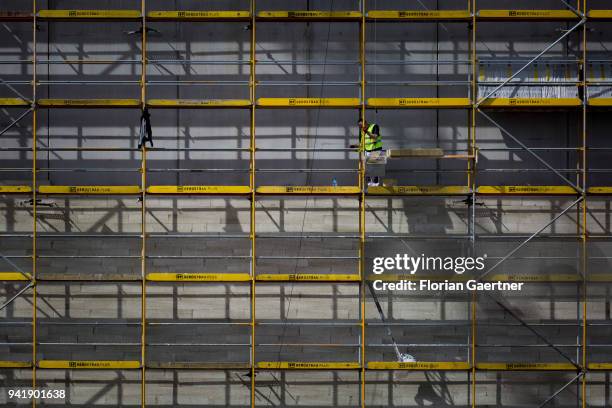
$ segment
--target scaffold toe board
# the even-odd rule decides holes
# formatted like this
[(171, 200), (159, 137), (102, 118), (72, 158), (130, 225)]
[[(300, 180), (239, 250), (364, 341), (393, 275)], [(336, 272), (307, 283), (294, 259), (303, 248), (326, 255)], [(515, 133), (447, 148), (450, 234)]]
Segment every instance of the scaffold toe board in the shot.
[(256, 281), (291, 281), (314, 282), (351, 282), (360, 281), (360, 276), (356, 274), (308, 274), (260, 274), (256, 276)]
[(169, 282), (242, 282), (251, 281), (251, 276), (247, 273), (200, 273), (196, 272), (192, 273), (187, 272), (181, 273), (154, 272), (147, 274), (146, 278), (148, 281)]
[(587, 14), (588, 18), (598, 20), (598, 19), (605, 20), (612, 20), (612, 9), (606, 9), (608, 10), (601, 9), (603, 10), (589, 10)]
[(484, 9), (477, 12), (477, 19), (482, 20), (492, 20), (496, 21), (505, 20), (525, 20), (529, 21), (538, 20), (568, 20), (579, 19), (578, 15), (569, 10), (541, 10), (537, 9), (529, 10), (510, 10)]
[(335, 195), (353, 195), (358, 194), (362, 191), (358, 187), (352, 186), (264, 186), (256, 188), (256, 193), (263, 194), (279, 195), (290, 194)]
[(147, 19), (151, 21), (249, 21), (251, 17), (250, 11), (199, 11), (187, 10), (185, 11), (152, 11), (147, 13)]
[(475, 367), (479, 370), (488, 371), (579, 371), (580, 369), (574, 365), (569, 363), (477, 363)]
[(141, 107), (141, 102), (137, 99), (39, 99), (37, 102), (38, 107), (45, 108), (137, 108)]
[(486, 108), (545, 108), (577, 108), (582, 106), (582, 101), (578, 98), (488, 98), (480, 104), (481, 107)]
[(137, 369), (141, 367), (140, 361), (125, 361), (103, 360), (42, 360), (37, 363), (38, 368), (53, 369)]
[(455, 20), (462, 21), (466, 21), (471, 19), (471, 14), (469, 10), (373, 10), (366, 13), (366, 15), (368, 20), (404, 21), (451, 21)]
[(6, 185), (8, 186), (0, 186), (0, 194), (4, 194), (23, 193), (29, 193), (33, 192), (32, 187), (19, 185), (20, 186), (10, 186)]
[(240, 194), (246, 194), (251, 193), (251, 188), (248, 186), (208, 186), (210, 185), (202, 186), (195, 185), (175, 186), (169, 186), (162, 185), (158, 186), (151, 186), (147, 188), (147, 192), (151, 194), (195, 194), (193, 195), (202, 194), (204, 195), (209, 194), (225, 195)]
[(588, 194), (605, 195), (612, 195), (612, 186), (600, 186), (596, 187), (591, 187), (587, 189)]
[(33, 14), (27, 11), (23, 11), (1, 10), (0, 13), (0, 22), (28, 22), (33, 20)]
[(140, 194), (141, 190), (139, 186), (40, 186), (37, 191), (42, 194), (64, 194), (87, 195), (123, 195)]
[(472, 106), (471, 101), (467, 98), (367, 98), (367, 107), (374, 108), (411, 108), (415, 109), (424, 108), (430, 108), (434, 109), (445, 108), (449, 109), (458, 108), (468, 108)]
[(470, 364), (467, 362), (368, 362), (366, 365), (367, 369), (376, 370), (405, 370), (424, 371), (467, 370), (471, 368)]
[(142, 18), (141, 12), (138, 10), (41, 10), (37, 13), (37, 17), (43, 20), (130, 20), (134, 21)]
[(356, 108), (360, 107), (360, 100), (357, 98), (259, 98), (256, 103), (259, 107), (277, 108), (290, 107), (313, 108), (327, 107), (334, 108)]
[(362, 368), (361, 367), (360, 363), (356, 362), (258, 362), (256, 365), (257, 368), (271, 370), (349, 370)]
[(143, 281), (140, 275), (125, 273), (53, 273), (45, 272), (37, 274), (37, 281), (47, 281), (76, 282), (80, 281), (89, 282), (128, 282)]
[(0, 107), (13, 107), (30, 106), (31, 104), (30, 102), (24, 99), (20, 98), (0, 98)]
[(514, 282), (535, 282), (550, 283), (577, 282), (583, 279), (577, 274), (519, 274), (508, 275), (510, 274), (499, 274), (487, 276), (482, 281), (491, 281)]
[(147, 106), (151, 108), (248, 108), (251, 106), (251, 102), (247, 99), (205, 99), (201, 100), (193, 99), (152, 99), (147, 102)]
[(300, 10), (298, 11), (262, 11), (257, 13), (257, 19), (274, 21), (275, 20), (288, 20), (303, 21), (301, 20), (340, 21), (344, 20), (353, 21), (358, 21), (363, 15), (358, 11), (322, 11), (314, 10), (312, 11)]
[(0, 361), (0, 368), (30, 368), (32, 367), (32, 363), (28, 361), (7, 361), (4, 360)]
[(576, 190), (569, 186), (480, 186), (476, 189), (478, 194), (487, 195), (575, 195), (579, 193)]
[(612, 371), (612, 362), (594, 363), (588, 363), (587, 365), (588, 369), (593, 370)]
[(600, 97), (596, 97), (594, 98), (589, 98), (587, 101), (587, 105), (593, 107), (612, 107), (612, 98), (607, 98), (603, 97), (599, 98)]
[(29, 281), (32, 277), (28, 274), (27, 274), (20, 272), (0, 272), (0, 281)]
[(210, 370), (246, 370), (251, 368), (250, 363), (230, 362), (152, 362), (146, 362), (146, 367), (152, 369), (187, 369)]
[(413, 195), (417, 196), (422, 195), (436, 196), (457, 195), (465, 195), (471, 193), (471, 189), (466, 186), (443, 186), (434, 185), (430, 186), (372, 186), (367, 188), (367, 195)]

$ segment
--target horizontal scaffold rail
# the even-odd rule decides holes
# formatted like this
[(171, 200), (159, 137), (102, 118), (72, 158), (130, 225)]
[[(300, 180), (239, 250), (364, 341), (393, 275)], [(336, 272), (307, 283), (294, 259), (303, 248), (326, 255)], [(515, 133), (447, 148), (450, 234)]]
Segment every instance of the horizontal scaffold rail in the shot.
[(31, 104), (30, 102), (24, 99), (20, 98), (0, 98), (0, 107), (17, 107), (30, 106)]
[(477, 189), (478, 194), (485, 195), (575, 195), (579, 194), (576, 190), (569, 186), (479, 186)]
[(74, 20), (78, 21), (87, 20), (118, 20), (122, 21), (126, 20), (131, 21), (136, 21), (142, 18), (141, 12), (138, 10), (41, 10), (37, 13), (37, 17), (42, 20), (62, 20), (67, 21)]
[(336, 108), (360, 108), (360, 98), (259, 98), (256, 103), (257, 106), (267, 108), (299, 107), (304, 108), (319, 108), (323, 107)]
[(407, 370), (422, 371), (467, 370), (471, 368), (470, 364), (467, 362), (368, 362), (366, 365), (367, 368), (373, 370)]
[(454, 108), (470, 108), (472, 105), (469, 98), (367, 98), (367, 107), (376, 108), (445, 108), (451, 109)]
[(290, 195), (294, 194), (311, 195), (354, 195), (362, 193), (359, 187), (353, 186), (264, 186), (256, 188), (256, 193), (262, 194), (279, 195)]
[(516, 108), (545, 108), (558, 109), (577, 108), (582, 106), (582, 101), (578, 98), (488, 98), (479, 105), (483, 108), (509, 108), (507, 109)]
[(576, 371), (579, 369), (572, 364), (568, 363), (495, 363), (476, 363), (476, 369), (486, 371), (561, 371)]
[(251, 107), (251, 102), (247, 99), (204, 99), (200, 100), (194, 99), (152, 99), (147, 102), (147, 106), (151, 108), (247, 108)]
[(40, 186), (37, 191), (42, 194), (64, 194), (87, 195), (121, 195), (140, 194), (142, 189), (138, 186)]
[(598, 97), (594, 98), (589, 98), (587, 101), (587, 105), (591, 107), (612, 107), (612, 98), (601, 98)]
[(252, 280), (250, 274), (246, 273), (177, 273), (153, 272), (146, 275), (146, 279), (149, 281), (162, 282), (244, 282)]
[(257, 362), (256, 367), (260, 369), (279, 370), (348, 370), (361, 368), (360, 362)]
[(471, 189), (466, 186), (446, 186), (432, 185), (430, 186), (376, 186), (368, 187), (367, 191), (367, 195), (430, 195), (435, 196), (458, 195), (465, 195), (471, 193)]
[(151, 21), (248, 21), (251, 17), (251, 13), (248, 11), (189, 11), (152, 11), (147, 14), (147, 19)]
[(44, 108), (137, 108), (141, 107), (141, 102), (137, 99), (39, 99), (37, 102), (37, 106)]
[(256, 18), (262, 21), (358, 21), (363, 17), (360, 11), (313, 11), (299, 10), (297, 11), (262, 11), (257, 13)]
[(400, 21), (471, 21), (471, 14), (469, 10), (373, 10), (366, 13), (366, 18), (369, 20)]
[(589, 10), (587, 14), (588, 18), (598, 20), (612, 20), (612, 12), (611, 8), (606, 10)]
[(162, 186), (151, 186), (147, 188), (147, 192), (151, 194), (195, 194), (193, 195), (202, 194), (204, 195), (209, 194), (225, 195), (240, 194), (248, 194), (252, 192), (251, 188), (248, 186), (221, 186), (199, 185), (171, 186), (167, 184)]
[(40, 360), (37, 365), (38, 368), (55, 369), (132, 369), (137, 369), (141, 367), (140, 361), (125, 361), (103, 360)]
[(256, 276), (256, 281), (285, 282), (293, 282), (297, 281), (304, 282), (359, 282), (361, 279), (359, 275), (355, 274), (309, 274), (305, 273), (303, 274), (260, 274)]
[(579, 19), (578, 15), (569, 10), (555, 10), (533, 9), (507, 10), (489, 9), (482, 9), (477, 12), (476, 16), (478, 20), (487, 21), (485, 20), (500, 21), (514, 21), (518, 20), (539, 21), (562, 20), (574, 20)]
[(4, 194), (25, 193), (31, 193), (33, 189), (29, 186), (24, 186), (18, 185), (20, 186), (0, 186), (0, 194)]
[(31, 276), (27, 274), (20, 272), (0, 272), (0, 281), (29, 281), (31, 278)]

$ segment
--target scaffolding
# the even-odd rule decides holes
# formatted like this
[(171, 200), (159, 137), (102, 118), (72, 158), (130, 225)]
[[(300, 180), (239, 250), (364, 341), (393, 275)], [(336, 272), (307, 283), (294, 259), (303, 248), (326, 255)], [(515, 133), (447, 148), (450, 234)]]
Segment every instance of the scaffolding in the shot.
[[(340, 387), (354, 398), (346, 406), (401, 406), (401, 388), (415, 381), (433, 384), (442, 404), (455, 389), (466, 393), (463, 407), (499, 403), (478, 399), (490, 387), (527, 387), (526, 382), (549, 385), (549, 395), (538, 395), (540, 408), (555, 400), (584, 407), (589, 403), (589, 385), (609, 387), (608, 343), (596, 343), (607, 335), (609, 311), (593, 320), (586, 314), (591, 302), (608, 304), (611, 185), (606, 184), (612, 169), (589, 167), (590, 159), (610, 154), (611, 145), (590, 146), (589, 125), (609, 124), (611, 62), (605, 51), (589, 52), (589, 28), (612, 20), (612, 10), (590, 8), (585, 0), (575, 4), (560, 0), (558, 9), (507, 10), (483, 9), (477, 0), (457, 1), (457, 9), (383, 10), (364, 0), (347, 9), (311, 10), (264, 10), (253, 0), (241, 10), (155, 10), (140, 0), (130, 10), (61, 10), (40, 8), (40, 0), (32, 0), (31, 9), (0, 10), (2, 24), (30, 28), (26, 49), (2, 61), (0, 67), (21, 67), (19, 74), (0, 75), (3, 87), (0, 107), (9, 119), (0, 136), (13, 135), (17, 145), (1, 144), (2, 155), (19, 154), (14, 166), (3, 168), (1, 191), (6, 218), (17, 218), (1, 235), (4, 291), (0, 310), (7, 311), (21, 298), (31, 305), (32, 316), (5, 318), (2, 325), (19, 331), (18, 339), (4, 343), (0, 369), (30, 374), (31, 387), (52, 383), (45, 370), (65, 370), (79, 379), (79, 370), (103, 370), (106, 381), (122, 381), (138, 395), (129, 403), (152, 406), (149, 387), (182, 370), (209, 372), (211, 381), (240, 387), (237, 406), (288, 405), (292, 385), (340, 384), (330, 392), (337, 401)], [(574, 319), (542, 321), (522, 315), (519, 297), (498, 297), (472, 293), (438, 296), (459, 306), (456, 318), (437, 320), (394, 309), (405, 295), (380, 294), (386, 321), (381, 321), (369, 290), (371, 257), (419, 249), (424, 241), (457, 254), (490, 254), (487, 270), (475, 279), (487, 281), (529, 282), (553, 299), (574, 308)], [(392, 179), (383, 186), (366, 186), (363, 150), (345, 146), (357, 117), (419, 114), (452, 115), (468, 132), (444, 145), (443, 156), (425, 158), (414, 167), (389, 168)], [(133, 122), (145, 108), (153, 114), (197, 112), (210, 118), (240, 117), (241, 131), (230, 134), (232, 147), (195, 147), (186, 141), (174, 148), (162, 135), (155, 146), (137, 148), (138, 134)], [(342, 59), (326, 48), (309, 60), (275, 59), (259, 49), (260, 31), (283, 24), (329, 27), (321, 43), (328, 47), (332, 29), (344, 27), (355, 34), (351, 59)], [(460, 32), (468, 47), (455, 59), (421, 60), (370, 48), (379, 29), (407, 24)], [(197, 51), (168, 50), (159, 39), (165, 25), (198, 25), (221, 22), (245, 38), (249, 48), (236, 50), (234, 59), (196, 58)], [(121, 33), (129, 51), (122, 57), (53, 54), (39, 27), (84, 23), (107, 27), (109, 35)], [(84, 109), (117, 112), (123, 130), (101, 145), (74, 146), (58, 141), (59, 148), (38, 137), (49, 117), (69, 123)], [(538, 51), (500, 58), (481, 46), (486, 27), (536, 23), (551, 28), (550, 41)], [(329, 136), (331, 148), (315, 144), (280, 143), (267, 135), (259, 119), (281, 124), (285, 111), (302, 112), (309, 127), (318, 129), (321, 116), (343, 120), (342, 137)], [(508, 128), (506, 119), (527, 114), (573, 116), (575, 123), (564, 122), (567, 143), (531, 146)], [(464, 228), (420, 233), (384, 224), (381, 218), (395, 219), (396, 205), (418, 211), (440, 205), (463, 222)], [(93, 293), (132, 307), (134, 315), (118, 318), (112, 305), (102, 307), (103, 313), (73, 321), (52, 310), (53, 300), (69, 296), (85, 301)], [(483, 221), (507, 211), (520, 217), (522, 200), (534, 200), (550, 221), (509, 232)], [(233, 212), (223, 226), (218, 215), (204, 228), (166, 230), (158, 215), (227, 212)], [(106, 231), (96, 226), (65, 228), (74, 211), (85, 216), (98, 212), (132, 220), (129, 228)], [(345, 306), (345, 317), (291, 315), (291, 303), (305, 302), (302, 308)], [(224, 297), (240, 304), (235, 315), (211, 317), (195, 312), (220, 307), (213, 300)], [(87, 158), (99, 159), (109, 152), (123, 155), (127, 167), (91, 167)], [(191, 319), (163, 310), (178, 299), (194, 301)], [(355, 228), (327, 230), (317, 211), (332, 219), (347, 217)], [(53, 337), (53, 327), (83, 327), (84, 332), (69, 339)], [(517, 328), (528, 330), (532, 342), (518, 343), (500, 337)], [(345, 158), (331, 167), (317, 166), (315, 157), (340, 152)], [(520, 157), (510, 169), (488, 166), (495, 156)], [(422, 357), (415, 363), (395, 359), (394, 345)], [(60, 65), (76, 68), (78, 79), (63, 78), (52, 70)], [(510, 350), (508, 359), (490, 360), (489, 349)], [(88, 89), (104, 87), (107, 99), (88, 99)], [(505, 147), (488, 140), (490, 127), (504, 137)], [(234, 338), (232, 342), (195, 341), (203, 335)], [(97, 340), (104, 330), (120, 331), (112, 342)], [(290, 168), (265, 161), (286, 153)], [(235, 167), (204, 167), (218, 156)], [(98, 74), (97, 66), (117, 68), (117, 77)], [(522, 360), (522, 350), (539, 350), (535, 360)], [(290, 72), (290, 80), (275, 80), (275, 70)], [(176, 167), (167, 166), (167, 152), (176, 153)], [(425, 294), (415, 301), (426, 305), (437, 295)], [(407, 79), (384, 79), (389, 70)], [(526, 181), (509, 185), (507, 174)], [(431, 344), (427, 335), (448, 339)], [(220, 98), (229, 87), (235, 98)], [(526, 157), (540, 167), (525, 168)], [(391, 281), (415, 278), (396, 274)], [(389, 388), (381, 398), (377, 385)], [(289, 246), (292, 256), (277, 251)], [(574, 161), (570, 169), (558, 165)], [(395, 333), (391, 343), (387, 328)]]

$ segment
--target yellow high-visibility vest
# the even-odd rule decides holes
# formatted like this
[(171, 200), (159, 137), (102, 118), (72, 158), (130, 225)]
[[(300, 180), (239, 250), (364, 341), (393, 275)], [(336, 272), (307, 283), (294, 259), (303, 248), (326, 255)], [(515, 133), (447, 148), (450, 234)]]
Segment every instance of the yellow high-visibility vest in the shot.
[(364, 142), (364, 147), (365, 151), (371, 151), (381, 149), (383, 148), (382, 137), (379, 136), (376, 140), (369, 134), (373, 134), (374, 129), (377, 124), (370, 124), (367, 129), (367, 133), (361, 129), (361, 135)]

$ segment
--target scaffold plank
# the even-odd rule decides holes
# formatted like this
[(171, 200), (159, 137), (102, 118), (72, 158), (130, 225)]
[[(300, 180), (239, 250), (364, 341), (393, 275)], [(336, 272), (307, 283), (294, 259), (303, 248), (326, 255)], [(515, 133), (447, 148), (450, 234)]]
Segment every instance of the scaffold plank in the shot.
[(61, 282), (84, 281), (97, 282), (101, 281), (116, 282), (120, 281), (124, 282), (135, 281), (141, 281), (141, 277), (142, 276), (128, 273), (55, 273), (44, 272), (38, 274), (37, 279), (39, 281), (63, 281)]
[(37, 191), (42, 194), (60, 194), (105, 195), (119, 195), (123, 194), (128, 195), (141, 193), (141, 190), (139, 186), (40, 186)]
[(274, 195), (295, 194), (315, 195), (319, 194), (324, 195), (352, 195), (361, 193), (359, 187), (349, 186), (263, 186), (257, 188), (256, 192), (260, 194), (270, 194)]
[(6, 361), (2, 360), (4, 361), (0, 361), (0, 368), (28, 368), (32, 367), (32, 363), (28, 361)]
[(21, 272), (0, 272), (0, 281), (27, 281), (31, 279), (31, 277), (27, 274), (25, 274)]
[(600, 186), (596, 187), (591, 187), (587, 189), (587, 192), (591, 194), (604, 195), (612, 195), (612, 186)]
[(587, 105), (593, 107), (612, 107), (612, 98), (601, 98), (598, 97), (594, 98), (589, 98), (587, 101)]
[(582, 101), (578, 98), (489, 98), (481, 103), (482, 108), (569, 108), (582, 106)]
[[(399, 281), (417, 282), (424, 279), (422, 275), (416, 274), (391, 274), (386, 273), (378, 275), (376, 274), (371, 274), (366, 277), (366, 281), (401, 282)], [(450, 275), (448, 274), (428, 274), (426, 279), (435, 282), (442, 282), (446, 281), (453, 282), (464, 282), (472, 278), (467, 276), (455, 274)]]
[(611, 20), (612, 18), (612, 10), (607, 10), (601, 9), (603, 10), (589, 10), (587, 14), (588, 18), (593, 19)]
[(579, 193), (570, 186), (480, 186), (476, 189), (478, 194), (487, 195), (575, 195)]
[(476, 368), (480, 370), (503, 371), (576, 371), (577, 369), (575, 366), (569, 363), (477, 363)]
[(138, 361), (123, 361), (101, 360), (42, 360), (38, 362), (38, 368), (55, 369), (136, 369), (141, 367), (140, 362)]
[(147, 102), (147, 106), (153, 108), (247, 108), (251, 106), (251, 102), (247, 99), (210, 99), (206, 100), (188, 99), (152, 99)]
[(24, 99), (20, 98), (0, 98), (0, 107), (17, 107), (30, 106), (30, 102)]
[(0, 194), (24, 193), (31, 193), (33, 189), (29, 186), (0, 186)]
[(373, 10), (368, 12), (367, 13), (367, 20), (374, 20), (399, 21), (446, 21), (457, 20), (462, 21), (471, 19), (471, 15), (469, 10)]
[(492, 20), (497, 21), (510, 20), (514, 21), (519, 20), (525, 20), (529, 21), (536, 20), (569, 20), (578, 19), (578, 16), (570, 10), (547, 10), (541, 9), (517, 10), (482, 9), (477, 12), (477, 19), (482, 20)]
[(483, 279), (485, 281), (520, 282), (536, 282), (549, 283), (572, 282), (577, 282), (583, 280), (576, 274), (518, 274), (514, 275), (504, 274), (498, 274), (494, 275), (488, 276)]
[(191, 369), (214, 370), (237, 370), (250, 369), (251, 367), (250, 363), (228, 362), (158, 362), (149, 362), (145, 364), (147, 368), (156, 369)]
[(147, 192), (153, 194), (217, 194), (221, 195), (225, 194), (229, 195), (234, 194), (247, 194), (251, 192), (250, 186), (216, 186), (200, 185), (202, 186), (194, 185), (186, 185), (184, 186), (151, 186), (147, 188)]
[(187, 10), (185, 11), (152, 11), (147, 14), (147, 19), (153, 21), (248, 21), (251, 17), (250, 11), (199, 11)]
[(37, 14), (38, 18), (45, 20), (139, 20), (142, 16), (140, 10), (40, 10)]
[(252, 277), (247, 273), (176, 273), (154, 272), (148, 274), (146, 278), (148, 281), (167, 282), (243, 282), (250, 281)]
[(359, 98), (259, 98), (257, 101), (257, 106), (263, 107), (276, 108), (290, 107), (311, 108), (327, 107), (334, 108), (356, 108), (360, 107), (360, 102)]
[(137, 108), (141, 106), (139, 99), (40, 99), (36, 102), (38, 106), (44, 108)]
[(356, 274), (261, 274), (256, 276), (256, 281), (292, 281), (315, 282), (351, 282), (360, 281), (360, 276)]
[(469, 362), (368, 362), (366, 366), (368, 369), (377, 370), (404, 370), (425, 371), (466, 370), (471, 368)]
[(19, 21), (25, 22), (32, 21), (33, 17), (32, 13), (28, 11), (20, 11), (4, 10), (0, 10), (0, 21), (3, 22), (12, 22), (10, 21), (21, 22)]
[(471, 107), (471, 101), (467, 98), (367, 98), (367, 107), (376, 108), (412, 108), (416, 109), (425, 108), (429, 108), (433, 109), (444, 108), (450, 109), (455, 108), (467, 108)]
[(358, 369), (361, 367), (359, 362), (259, 362), (255, 365), (260, 369), (281, 370), (343, 370)]
[(434, 185), (430, 186), (372, 186), (367, 188), (367, 195), (417, 195), (445, 196), (448, 195), (463, 195), (470, 194), (470, 188), (465, 186), (439, 186)]
[(603, 362), (605, 363), (588, 363), (587, 365), (588, 369), (593, 370), (595, 370), (612, 371), (612, 363), (608, 362)]
[(314, 20), (327, 21), (358, 21), (363, 15), (358, 11), (325, 11), (315, 10), (311, 11), (301, 10), (297, 11), (262, 11), (257, 14), (257, 19), (273, 21), (275, 20), (304, 21)]

